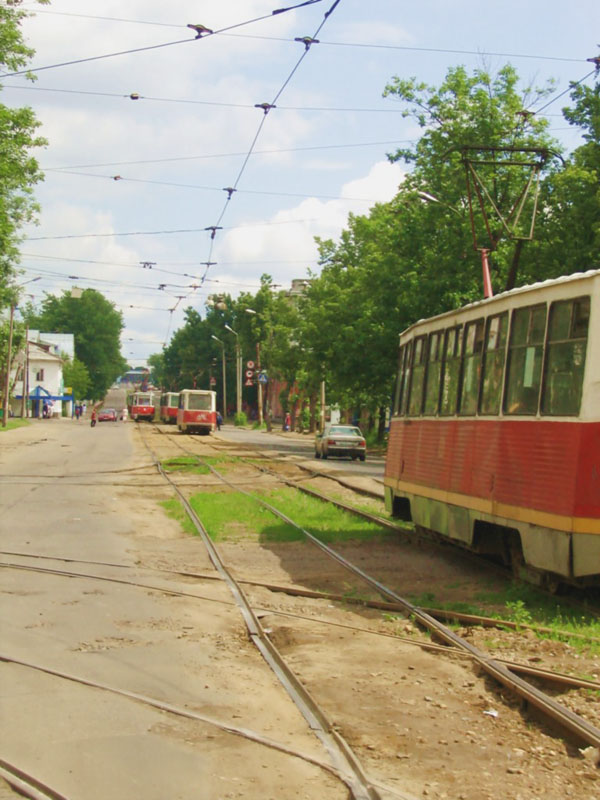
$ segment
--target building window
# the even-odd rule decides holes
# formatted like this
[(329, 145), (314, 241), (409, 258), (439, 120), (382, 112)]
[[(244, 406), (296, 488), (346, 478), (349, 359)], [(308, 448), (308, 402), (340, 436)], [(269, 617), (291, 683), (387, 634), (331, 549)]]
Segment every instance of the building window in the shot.
[(541, 413), (547, 415), (575, 416), (579, 414), (583, 383), (590, 308), (589, 296), (572, 300), (556, 302), (551, 305), (549, 319)]
[(505, 360), (508, 322), (508, 313), (490, 317), (487, 321), (487, 326), (484, 349), (483, 372), (480, 407), (480, 415), (497, 415), (500, 411)]
[(547, 312), (545, 304), (514, 310), (512, 317), (504, 407), (504, 413), (511, 415), (533, 415), (537, 414), (542, 372), (543, 350)]
[(45, 380), (44, 379), (44, 369), (39, 369), (36, 373), (36, 381), (40, 382)]

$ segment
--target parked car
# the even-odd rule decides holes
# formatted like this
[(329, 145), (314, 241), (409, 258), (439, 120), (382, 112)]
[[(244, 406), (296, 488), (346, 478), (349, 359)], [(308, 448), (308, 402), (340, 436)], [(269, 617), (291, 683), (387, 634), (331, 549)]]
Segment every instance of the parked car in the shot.
[(315, 442), (315, 458), (321, 458), (326, 459), (330, 456), (349, 456), (354, 460), (359, 459), (364, 462), (366, 455), (366, 442), (359, 428), (351, 425), (343, 425), (326, 423), (322, 434), (318, 432)]
[(98, 422), (107, 421), (112, 421), (116, 422), (118, 419), (117, 411), (112, 408), (102, 408), (98, 413)]

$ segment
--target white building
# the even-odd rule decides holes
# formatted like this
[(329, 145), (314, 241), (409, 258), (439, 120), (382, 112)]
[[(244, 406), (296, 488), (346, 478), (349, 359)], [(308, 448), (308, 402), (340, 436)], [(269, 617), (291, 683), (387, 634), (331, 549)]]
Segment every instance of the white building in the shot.
[(11, 408), (14, 416), (21, 416), (23, 404), (23, 377), (25, 373), (25, 392), (29, 399), (29, 411), (25, 414), (42, 418), (45, 405), (49, 416), (56, 417), (62, 416), (64, 404), (66, 416), (72, 416), (72, 395), (65, 395), (63, 376), (63, 353), (73, 359), (74, 353), (74, 334), (48, 334), (30, 330), (26, 350), (15, 357), (13, 369), (18, 378), (15, 382), (11, 400)]

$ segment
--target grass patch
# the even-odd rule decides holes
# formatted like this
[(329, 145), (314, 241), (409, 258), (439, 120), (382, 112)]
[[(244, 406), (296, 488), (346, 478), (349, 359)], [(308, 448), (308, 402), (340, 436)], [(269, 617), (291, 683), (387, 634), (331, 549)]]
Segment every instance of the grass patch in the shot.
[[(214, 541), (248, 540), (253, 541), (278, 542), (304, 541), (305, 537), (301, 531), (279, 519), (250, 496), (227, 493), (198, 493), (189, 500)], [(376, 540), (393, 534), (383, 531), (379, 527), (291, 489), (285, 488), (255, 496), (272, 505), (322, 541), (329, 543), (344, 541)]]
[(0, 432), (4, 432), (9, 430), (18, 428), (30, 425), (31, 423), (30, 419), (16, 418), (8, 418), (6, 427), (3, 427), (0, 423)]
[(195, 494), (190, 500), (193, 509), (198, 515), (213, 541), (229, 541), (238, 540), (278, 542), (298, 541), (304, 538), (299, 531), (280, 520), (250, 497), (243, 495), (235, 495), (227, 493), (205, 493)]
[(321, 501), (308, 495), (300, 493), (293, 489), (285, 488), (266, 493), (262, 497), (269, 503), (287, 515), (298, 524), (324, 542), (331, 543), (349, 540), (357, 541), (372, 540), (380, 540), (394, 536), (393, 532), (384, 530), (377, 525)]
[(184, 532), (193, 535), (198, 535), (197, 531), (195, 527), (178, 499), (172, 498), (168, 500), (160, 502), (160, 504), (165, 510), (169, 517), (179, 522)]
[(199, 463), (195, 457), (182, 456), (168, 459), (161, 462), (162, 467), (168, 472), (180, 472), (200, 474), (209, 474), (210, 472), (208, 467)]

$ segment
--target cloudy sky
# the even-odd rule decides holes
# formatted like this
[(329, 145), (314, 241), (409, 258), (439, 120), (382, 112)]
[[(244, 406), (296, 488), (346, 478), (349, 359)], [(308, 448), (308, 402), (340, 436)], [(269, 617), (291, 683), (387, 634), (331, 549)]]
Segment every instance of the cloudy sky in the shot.
[[(29, 287), (36, 300), (74, 285), (98, 289), (124, 313), (123, 354), (132, 365), (142, 365), (183, 322), (183, 308), (191, 305), (203, 314), (209, 294), (256, 290), (263, 272), (284, 288), (318, 268), (314, 236), (337, 239), (349, 213), (367, 213), (373, 202), (390, 199), (402, 179), (402, 166), (389, 163), (386, 154), (417, 138), (419, 131), (395, 99), (381, 97), (386, 83), (395, 75), (439, 85), (451, 65), (495, 70), (510, 60), (527, 85), (556, 80), (556, 96), (592, 71), (586, 59), (598, 54), (598, 0), (490, 0), (483, 4), (474, 0), (338, 0), (320, 0), (273, 15), (274, 9), (294, 7), (262, 0), (53, 0), (50, 6), (23, 3), (36, 14), (24, 25), (27, 41), (37, 52), (31, 63), (37, 82), (15, 75), (2, 77), (2, 103), (13, 106), (31, 105), (49, 145), (36, 154), (46, 176), (36, 193), (42, 208), (39, 225), (28, 229), (22, 252), (23, 279), (43, 276)], [(569, 150), (580, 142), (560, 114), (565, 98), (559, 98), (546, 109), (554, 136)], [(216, 33), (197, 39), (187, 24), (202, 24)], [(307, 49), (302, 37), (319, 39)], [(267, 114), (257, 104), (276, 104)]]

